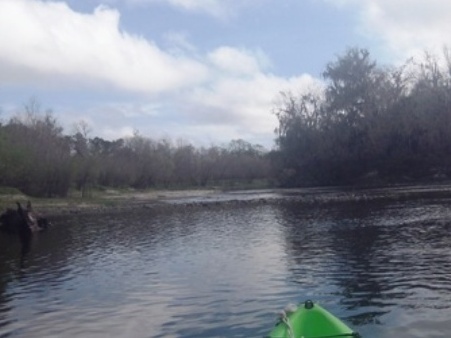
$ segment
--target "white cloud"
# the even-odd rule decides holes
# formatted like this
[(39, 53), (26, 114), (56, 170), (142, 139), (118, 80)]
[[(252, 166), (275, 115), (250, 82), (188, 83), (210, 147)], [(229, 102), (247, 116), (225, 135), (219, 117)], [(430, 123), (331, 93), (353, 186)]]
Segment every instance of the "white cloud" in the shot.
[[(165, 135), (190, 139), (196, 142), (200, 139), (225, 141), (234, 138), (243, 138), (252, 142), (262, 142), (268, 147), (274, 136), (273, 131), (277, 124), (276, 117), (270, 113), (279, 91), (300, 91), (311, 86), (318, 85), (319, 81), (307, 75), (295, 76), (288, 78), (278, 77), (267, 72), (270, 62), (263, 51), (221, 46), (202, 55), (190, 42), (186, 33), (169, 33), (165, 36), (170, 52), (163, 50), (147, 39), (120, 29), (120, 15), (117, 10), (100, 6), (93, 13), (85, 14), (74, 11), (63, 2), (52, 2), (37, 0), (0, 0), (0, 86), (12, 85), (16, 88), (24, 87), (41, 89), (50, 97), (53, 89), (57, 89), (53, 95), (65, 94), (65, 102), (54, 110), (65, 127), (83, 119), (93, 128), (92, 135), (112, 139), (130, 135), (136, 129), (151, 137)], [(77, 106), (79, 97), (83, 97), (83, 93), (92, 99)], [(99, 86), (102, 90), (100, 99), (95, 97)], [(109, 96), (105, 88), (114, 87)], [(43, 102), (53, 107), (54, 102)], [(64, 90), (69, 84), (69, 94)], [(198, 3), (207, 6), (211, 3)], [(145, 93), (154, 95), (135, 95)]]
[(95, 116), (94, 129), (100, 130), (100, 136), (108, 138), (116, 138), (128, 135), (121, 129), (124, 124), (128, 126), (127, 130), (130, 134), (134, 127), (142, 134), (156, 139), (169, 136), (173, 139), (182, 138), (197, 144), (206, 145), (213, 143), (225, 143), (233, 139), (241, 138), (254, 143), (260, 143), (270, 149), (275, 136), (274, 131), (278, 124), (277, 118), (271, 112), (280, 91), (290, 91), (294, 93), (317, 88), (323, 86), (320, 81), (308, 75), (304, 75), (287, 79), (257, 71), (253, 74), (244, 77), (240, 76), (227, 76), (215, 78), (211, 83), (165, 97), (158, 98), (158, 102), (150, 103), (146, 101), (131, 103), (116, 102), (96, 108), (90, 112), (89, 116)]
[[(440, 52), (443, 47), (451, 43), (451, 39), (448, 33), (451, 29), (451, 2), (448, 0), (395, 0), (342, 0), (333, 3), (357, 9), (360, 16), (360, 25), (363, 33), (370, 37), (379, 40), (398, 59), (403, 59), (421, 54), (426, 50), (435, 53)], [(325, 0), (331, 3), (333, 1)]]
[(152, 118), (157, 117), (161, 114), (162, 108), (162, 104), (156, 102), (152, 102), (146, 101), (140, 102), (134, 101), (136, 102), (115, 101), (113, 97), (111, 100), (100, 105), (91, 108), (91, 114), (102, 114), (104, 117), (104, 123), (112, 122), (113, 119), (120, 123), (125, 120), (131, 120), (137, 118)]
[(262, 53), (253, 53), (249, 51), (245, 51), (227, 46), (223, 46), (209, 53), (208, 58), (212, 64), (220, 70), (224, 71), (231, 74), (244, 75), (254, 74), (260, 71), (270, 63)]
[(112, 139), (125, 138), (133, 136), (136, 129), (130, 126), (125, 126), (117, 128), (117, 129), (110, 127), (107, 126), (99, 129), (100, 135), (103, 138), (108, 139)]
[(311, 88), (321, 86), (320, 81), (308, 75), (305, 75), (286, 79), (263, 73), (256, 73), (251, 77), (245, 78), (231, 77), (218, 80), (209, 87), (196, 88), (186, 99), (187, 103), (186, 111), (190, 114), (196, 112), (195, 118), (201, 120), (206, 125), (220, 125), (238, 126), (242, 133), (242, 138), (252, 138), (252, 134), (260, 134), (271, 135), (277, 125), (277, 119), (271, 112), (278, 94), (282, 91), (289, 91), (296, 92), (308, 90)]
[(115, 10), (100, 6), (91, 14), (83, 14), (72, 11), (65, 3), (24, 0), (1, 0), (0, 5), (0, 55), (1, 69), (5, 75), (0, 75), (0, 83), (22, 83), (32, 78), (33, 73), (41, 82), (50, 82), (50, 85), (60, 86), (66, 80), (84, 83), (98, 83), (128, 90), (149, 93), (157, 93), (184, 87), (201, 82), (207, 75), (207, 69), (197, 61), (181, 56), (176, 57), (161, 50), (153, 43), (141, 37), (120, 31), (119, 26), (119, 13)]

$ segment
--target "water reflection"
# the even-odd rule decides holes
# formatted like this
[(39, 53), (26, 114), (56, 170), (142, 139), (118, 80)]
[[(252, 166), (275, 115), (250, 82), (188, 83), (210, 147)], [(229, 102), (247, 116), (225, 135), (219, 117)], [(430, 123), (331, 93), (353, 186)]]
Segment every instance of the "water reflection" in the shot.
[(292, 202), (254, 206), (215, 207), (200, 209), (182, 209), (166, 213), (136, 212), (129, 214), (99, 217), (91, 216), (75, 216), (55, 221), (55, 228), (36, 236), (24, 270), (17, 265), (17, 244), (0, 237), (0, 336), (76, 336), (191, 337), (260, 337), (267, 333), (275, 319), (274, 313), (290, 302), (298, 302), (310, 298), (320, 302), (367, 337), (422, 337), (445, 336), (451, 327), (448, 323), (451, 297), (450, 222), (449, 202), (444, 200), (404, 203), (343, 203), (327, 206), (306, 206)]
[(383, 211), (383, 206), (377, 206), (373, 204), (370, 208), (364, 203), (356, 203), (347, 208), (348, 212), (334, 215), (335, 223), (328, 232), (331, 237), (331, 247), (334, 251), (334, 256), (336, 260), (337, 272), (333, 277), (340, 288), (341, 303), (351, 315), (348, 318), (353, 326), (371, 323), (380, 324), (379, 317), (390, 312), (387, 308), (391, 305), (390, 300), (393, 295), (387, 294), (389, 288), (388, 279), (381, 274), (379, 268), (386, 265), (379, 260), (387, 248), (386, 242), (381, 240), (384, 235), (384, 227), (376, 225), (375, 209), (379, 207), (379, 212)]
[[(350, 203), (338, 205), (325, 211), (313, 208), (303, 209), (294, 204), (287, 207), (282, 213), (285, 217), (284, 226), (289, 254), (293, 259), (291, 271), (293, 280), (299, 283), (304, 293), (314, 296), (327, 303), (338, 312), (346, 313), (345, 319), (354, 326), (363, 327), (363, 332), (370, 336), (383, 336), (383, 329), (373, 325), (383, 325), (393, 322), (392, 314), (400, 309), (419, 310), (430, 314), (425, 317), (429, 320), (435, 319), (437, 310), (441, 310), (440, 318), (445, 313), (449, 315), (451, 264), (449, 252), (451, 241), (449, 233), (450, 227), (448, 203), (444, 202), (428, 204), (424, 200), (415, 203), (403, 204)], [(406, 321), (414, 323), (419, 314), (415, 314)], [(404, 330), (405, 337), (412, 337), (415, 333)], [(415, 332), (427, 333), (416, 328)], [(336, 306), (338, 298), (340, 307)]]

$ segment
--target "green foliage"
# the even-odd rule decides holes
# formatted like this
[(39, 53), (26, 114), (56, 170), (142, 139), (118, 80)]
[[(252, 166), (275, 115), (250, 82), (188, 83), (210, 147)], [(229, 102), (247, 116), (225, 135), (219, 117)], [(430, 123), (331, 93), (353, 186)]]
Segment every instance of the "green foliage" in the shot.
[(2, 172), (0, 184), (16, 187), (30, 196), (65, 196), (67, 192), (69, 172), (68, 168), (69, 154), (69, 146), (62, 135), (62, 129), (50, 113), (43, 116), (29, 113), (23, 118), (15, 117), (6, 125), (1, 127), (2, 140), (6, 146), (0, 154), (2, 164), (0, 170)]
[[(94, 198), (97, 187), (127, 188), (131, 187), (135, 189), (201, 187), (218, 185), (222, 182), (233, 180), (251, 186), (254, 181), (267, 179), (269, 174), (269, 160), (261, 146), (248, 143), (242, 140), (233, 140), (229, 146), (204, 148), (198, 149), (187, 143), (181, 142), (174, 146), (170, 140), (152, 140), (136, 133), (133, 137), (111, 141), (104, 140), (98, 137), (88, 138), (87, 125), (80, 123), (74, 135), (66, 136), (51, 113), (41, 114), (37, 102), (33, 99), (25, 109), (25, 113), (12, 118), (6, 125), (0, 125), (0, 186), (9, 186), (19, 189), (29, 196), (44, 197), (65, 197), (69, 195)], [(73, 194), (73, 189), (77, 189), (77, 194)]]

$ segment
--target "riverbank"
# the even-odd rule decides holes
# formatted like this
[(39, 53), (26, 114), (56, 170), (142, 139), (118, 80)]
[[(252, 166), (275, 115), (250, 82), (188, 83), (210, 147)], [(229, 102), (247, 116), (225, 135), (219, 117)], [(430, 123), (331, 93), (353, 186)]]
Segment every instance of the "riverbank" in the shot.
[(34, 208), (41, 213), (51, 216), (68, 214), (87, 213), (114, 212), (118, 212), (142, 208), (163, 208), (168, 205), (167, 201), (174, 201), (192, 198), (201, 198), (216, 192), (210, 189), (200, 190), (156, 190), (142, 191), (130, 189), (126, 190), (119, 190), (109, 189), (102, 191), (96, 191), (92, 193), (90, 197), (84, 198), (75, 195), (65, 198), (32, 198), (14, 190), (10, 192), (0, 194), (0, 209), (4, 210), (7, 208), (16, 208), (16, 202), (21, 202), (24, 206), (28, 200), (31, 201)]
[(297, 203), (307, 205), (324, 205), (334, 203), (343, 203), (347, 202), (364, 203), (375, 201), (401, 201), (413, 199), (451, 198), (451, 184), (431, 184), (429, 185), (416, 185), (373, 188), (341, 187), (313, 188), (285, 189), (270, 189), (225, 191), (212, 189), (198, 190), (151, 190), (147, 191), (127, 190), (115, 190), (111, 189), (93, 193), (89, 198), (82, 198), (75, 196), (66, 198), (42, 199), (30, 198), (20, 193), (6, 194), (0, 195), (0, 206), (3, 211), (6, 207), (15, 208), (15, 201), (25, 204), (27, 200), (31, 200), (35, 210), (49, 216), (76, 214), (108, 213), (127, 212), (135, 210), (142, 210), (165, 211), (184, 208), (196, 208), (253, 205), (268, 204)]

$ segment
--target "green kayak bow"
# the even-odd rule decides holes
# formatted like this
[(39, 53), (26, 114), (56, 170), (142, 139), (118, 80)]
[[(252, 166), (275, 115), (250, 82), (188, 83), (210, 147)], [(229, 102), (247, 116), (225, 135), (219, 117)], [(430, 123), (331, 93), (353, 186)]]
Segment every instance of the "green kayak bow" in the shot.
[(360, 335), (349, 328), (346, 324), (319, 305), (309, 300), (297, 308), (284, 310), (281, 315), (280, 320), (266, 338), (321, 338), (360, 337)]

